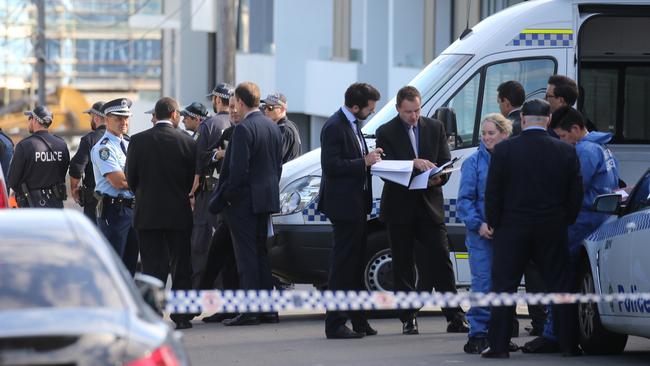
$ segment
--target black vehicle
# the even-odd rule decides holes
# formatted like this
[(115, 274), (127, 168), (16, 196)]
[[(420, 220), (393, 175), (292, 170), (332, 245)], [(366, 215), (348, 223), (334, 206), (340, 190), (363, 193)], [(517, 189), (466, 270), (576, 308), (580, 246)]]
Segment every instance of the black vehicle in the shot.
[[(180, 333), (171, 329), (156, 312), (162, 305), (162, 282), (147, 276), (138, 276), (134, 282), (107, 242), (87, 218), (77, 211), (46, 209), (23, 209), (0, 211), (0, 365), (189, 365), (189, 359), (180, 341)], [(146, 303), (141, 294), (147, 294)]]

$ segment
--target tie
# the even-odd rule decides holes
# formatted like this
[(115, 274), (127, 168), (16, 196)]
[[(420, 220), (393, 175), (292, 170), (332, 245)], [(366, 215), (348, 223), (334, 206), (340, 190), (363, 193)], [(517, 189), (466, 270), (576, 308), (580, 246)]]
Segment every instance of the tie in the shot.
[(416, 159), (418, 156), (418, 152), (415, 134), (414, 133), (414, 128), (413, 126), (409, 126), (408, 135), (414, 152)]
[(125, 145), (124, 140), (120, 140), (120, 145), (121, 149), (126, 156), (127, 153), (126, 147)]
[(365, 148), (365, 144), (363, 142), (363, 137), (360, 132), (359, 123), (358, 119), (354, 121), (355, 127), (355, 132), (359, 145), (360, 150), (363, 156), (367, 155), (367, 153)]

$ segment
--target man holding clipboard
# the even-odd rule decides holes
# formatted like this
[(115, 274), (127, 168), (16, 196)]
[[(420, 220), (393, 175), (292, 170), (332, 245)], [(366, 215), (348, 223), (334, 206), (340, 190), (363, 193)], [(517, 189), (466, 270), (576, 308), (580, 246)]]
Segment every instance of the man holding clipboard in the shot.
[[(385, 180), (381, 199), (380, 218), (387, 226), (392, 255), (395, 291), (430, 291), (434, 288), (441, 292), (455, 292), (455, 277), (450, 259), (444, 216), (442, 187), (448, 180), (450, 174), (437, 174), (430, 177), (425, 188), (410, 190), (409, 187)], [(421, 97), (419, 91), (411, 86), (406, 86), (399, 90), (396, 100), (397, 116), (379, 128), (376, 133), (378, 147), (383, 149), (385, 160), (412, 160), (415, 175), (428, 171), (449, 162), (451, 157), (443, 124), (439, 121), (420, 116)], [(467, 332), (468, 328), (462, 308), (442, 308), (448, 322), (447, 332)], [(416, 315), (418, 309), (410, 309), (400, 312), (403, 334), (418, 334)], [(416, 285), (414, 272), (416, 241), (419, 245), (418, 250), (418, 280)]]

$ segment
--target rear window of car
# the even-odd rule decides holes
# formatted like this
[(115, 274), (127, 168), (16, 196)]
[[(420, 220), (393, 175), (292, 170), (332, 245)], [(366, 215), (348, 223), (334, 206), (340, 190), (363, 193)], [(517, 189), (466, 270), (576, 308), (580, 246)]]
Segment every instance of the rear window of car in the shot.
[(5, 238), (0, 245), (0, 310), (35, 308), (63, 308), (86, 307), (119, 308), (124, 307), (114, 282), (100, 258), (89, 248), (77, 243), (54, 243), (30, 238), (28, 243), (23, 240), (15, 240)]

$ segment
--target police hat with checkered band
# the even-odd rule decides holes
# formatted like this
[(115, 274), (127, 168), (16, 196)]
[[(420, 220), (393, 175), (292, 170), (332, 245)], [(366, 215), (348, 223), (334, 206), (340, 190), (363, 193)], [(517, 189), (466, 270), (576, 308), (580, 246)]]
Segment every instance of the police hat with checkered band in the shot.
[(234, 90), (233, 86), (227, 83), (220, 83), (213, 89), (211, 93), (206, 96), (209, 98), (216, 96), (223, 99), (229, 99), (232, 94)]
[(36, 106), (32, 111), (28, 111), (24, 112), (24, 114), (33, 118), (40, 124), (45, 127), (49, 127), (53, 120), (53, 116), (51, 112), (44, 106)]
[(193, 102), (185, 108), (180, 112), (182, 116), (195, 118), (200, 119), (207, 117), (209, 113), (206, 107), (202, 103), (198, 102)]
[(132, 101), (126, 98), (121, 98), (112, 100), (104, 104), (102, 109), (102, 113), (107, 116), (112, 114), (118, 116), (131, 116), (132, 114), (130, 108), (132, 104)]
[(99, 101), (95, 103), (94, 103), (91, 108), (84, 111), (83, 112), (83, 113), (92, 114), (102, 117), (104, 117), (102, 110), (104, 103), (105, 102)]
[(264, 99), (260, 101), (263, 104), (273, 106), (281, 106), (286, 108), (287, 104), (287, 101), (286, 96), (281, 93), (276, 91), (270, 94)]

